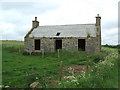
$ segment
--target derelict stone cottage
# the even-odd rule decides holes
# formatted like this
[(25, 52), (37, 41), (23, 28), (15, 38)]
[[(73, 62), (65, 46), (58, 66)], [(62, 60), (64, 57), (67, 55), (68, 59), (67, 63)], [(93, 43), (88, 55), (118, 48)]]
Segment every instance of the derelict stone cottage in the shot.
[(48, 52), (53, 52), (57, 50), (58, 49), (73, 51), (77, 51), (80, 50), (88, 52), (99, 52), (101, 49), (101, 18), (98, 13), (96, 19), (96, 23), (94, 24), (79, 24), (61, 25), (53, 25), (39, 26), (39, 21), (37, 21), (37, 17), (36, 16), (34, 21), (32, 21), (32, 26), (31, 30), (27, 33), (24, 39), (25, 49), (25, 51), (29, 53), (33, 52), (43, 52), (41, 51)]

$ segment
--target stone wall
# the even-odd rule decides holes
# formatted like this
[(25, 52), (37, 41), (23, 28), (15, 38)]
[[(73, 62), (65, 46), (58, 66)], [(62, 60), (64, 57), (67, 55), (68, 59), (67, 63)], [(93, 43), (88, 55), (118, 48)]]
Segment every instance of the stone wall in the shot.
[(101, 26), (96, 26), (96, 45), (97, 49), (96, 47), (96, 52), (100, 52), (101, 50)]
[[(44, 49), (45, 52), (52, 52), (56, 51), (55, 49), (56, 45), (55, 47), (55, 41), (57, 40), (61, 40), (61, 38), (59, 39), (54, 39), (44, 38), (39, 39), (41, 40), (41, 49)], [(79, 40), (75, 39), (62, 39), (62, 49), (65, 50), (70, 50), (68, 51), (73, 50), (79, 50), (77, 49), (78, 47), (77, 46), (78, 42), (77, 41)]]
[(24, 43), (25, 48), (24, 48), (26, 52), (33, 52), (34, 50), (34, 43), (33, 45), (34, 41), (33, 43), (34, 39), (29, 38), (25, 38)]
[[(53, 38), (25, 38), (25, 51), (28, 52), (41, 52), (43, 50), (46, 52), (52, 52), (56, 51), (55, 48), (55, 40), (57, 39)], [(62, 38), (62, 49), (65, 50), (74, 51), (78, 51), (78, 39), (81, 39), (81, 38)], [(85, 39), (86, 43), (85, 41), (86, 45), (85, 43), (86, 47), (85, 45), (85, 51), (88, 52), (99, 52), (100, 48), (99, 50), (99, 42), (98, 44), (99, 40), (99, 39), (95, 37), (91, 37), (87, 38), (82, 38), (83, 39)], [(35, 49), (34, 42), (35, 39), (40, 39), (41, 41), (41, 47), (40, 45), (41, 49), (42, 50), (33, 50)]]
[(41, 41), (41, 50), (44, 50), (46, 52), (54, 52), (55, 50), (55, 42), (54, 44), (55, 40), (54, 39), (44, 38), (40, 39)]
[(65, 50), (74, 51), (72, 50), (77, 51), (78, 49), (78, 39), (62, 39), (62, 49)]
[(92, 38), (87, 38), (86, 41), (86, 51), (89, 52), (96, 52), (96, 47), (97, 49), (96, 44), (96, 38), (94, 37), (90, 37)]

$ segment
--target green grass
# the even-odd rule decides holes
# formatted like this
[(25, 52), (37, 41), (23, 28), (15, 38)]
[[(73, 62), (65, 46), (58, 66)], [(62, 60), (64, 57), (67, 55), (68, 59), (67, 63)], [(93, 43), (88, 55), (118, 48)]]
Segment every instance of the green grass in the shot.
[[(35, 81), (36, 81), (36, 77), (40, 78), (38, 80), (42, 85), (42, 87), (49, 87), (44, 84), (49, 84), (49, 81), (47, 81), (46, 77), (50, 76), (52, 80), (58, 80), (60, 64), (61, 61), (63, 61), (63, 66), (78, 65), (86, 65), (94, 66), (94, 65), (99, 63), (100, 59), (102, 61), (104, 61), (104, 56), (105, 58), (107, 54), (108, 56), (108, 52), (110, 52), (114, 50), (114, 49), (110, 51), (110, 49), (108, 48), (104, 48), (104, 51), (97, 54), (93, 54), (84, 52), (72, 51), (71, 52), (67, 51), (60, 51), (60, 56), (58, 59), (56, 51), (55, 53), (45, 53), (45, 54), (44, 58), (42, 55), (23, 55), (23, 47), (24, 49), (23, 42), (21, 41), (2, 41), (2, 61), (3, 81), (3, 85), (13, 87), (21, 88), (25, 88), (29, 87), (29, 83), (30, 84)], [(106, 81), (106, 86), (110, 86), (109, 81), (110, 80)], [(113, 77), (114, 75), (116, 73), (113, 73)], [(113, 80), (111, 79), (111, 81), (115, 81)], [(112, 71), (115, 72), (117, 71)], [(29, 74), (31, 75), (28, 75)]]
[(65, 88), (118, 88), (118, 66), (120, 63), (118, 61), (118, 51), (117, 49), (109, 48), (101, 48), (105, 51), (109, 52), (107, 56), (105, 58), (104, 56), (104, 61), (101, 61), (93, 65), (92, 64), (92, 68), (86, 72), (85, 72), (82, 74), (78, 76), (76, 76), (72, 75), (73, 78), (74, 76), (74, 79), (70, 79), (61, 81), (58, 85), (54, 86), (56, 87)]
[(18, 46), (23, 46), (24, 44), (24, 42), (22, 41), (8, 40), (2, 40), (2, 45), (13, 46), (17, 45)]

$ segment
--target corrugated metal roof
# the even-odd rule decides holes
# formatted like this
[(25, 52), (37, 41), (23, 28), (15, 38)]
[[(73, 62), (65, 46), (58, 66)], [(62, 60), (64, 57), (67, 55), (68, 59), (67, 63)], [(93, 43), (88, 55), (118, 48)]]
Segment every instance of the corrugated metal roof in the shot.
[[(87, 37), (88, 34), (93, 37), (96, 37), (96, 28), (95, 24), (74, 24), (70, 25), (54, 25), (44, 26), (40, 26), (36, 28), (30, 33), (29, 37), (83, 37)], [(57, 36), (57, 33), (61, 33), (60, 34)]]

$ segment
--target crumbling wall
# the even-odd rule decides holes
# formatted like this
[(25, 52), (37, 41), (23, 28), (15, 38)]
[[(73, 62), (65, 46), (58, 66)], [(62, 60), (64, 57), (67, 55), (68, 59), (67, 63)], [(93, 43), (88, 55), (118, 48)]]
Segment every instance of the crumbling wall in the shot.
[(62, 48), (63, 50), (76, 51), (78, 50), (78, 39), (73, 39), (75, 38), (71, 39), (73, 38), (69, 39), (62, 39)]
[(35, 39), (29, 38), (25, 38), (24, 43), (24, 47), (26, 48), (24, 48), (26, 52), (33, 52), (34, 48), (33, 40)]
[(55, 40), (53, 39), (47, 38), (43, 38), (39, 40), (41, 40), (41, 50), (44, 50), (46, 52), (54, 52), (55, 50)]

